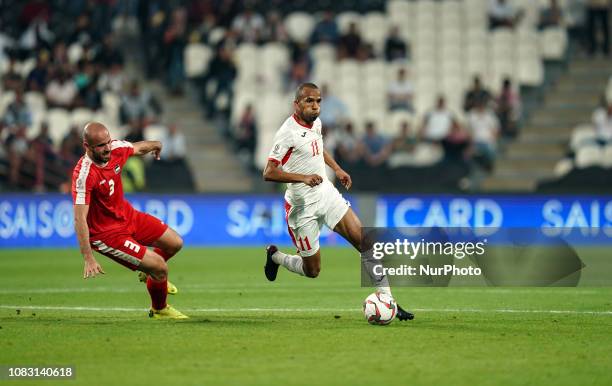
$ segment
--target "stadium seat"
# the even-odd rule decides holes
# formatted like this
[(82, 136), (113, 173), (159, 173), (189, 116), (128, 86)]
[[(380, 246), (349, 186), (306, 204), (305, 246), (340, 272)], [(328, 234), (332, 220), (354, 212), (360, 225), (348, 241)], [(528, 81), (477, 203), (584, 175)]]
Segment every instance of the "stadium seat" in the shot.
[(534, 87), (542, 85), (544, 78), (544, 67), (541, 60), (534, 58), (529, 58), (525, 59), (521, 58), (518, 62), (518, 66), (516, 75), (518, 81), (521, 85), (530, 86)]
[(358, 31), (362, 31), (360, 24), (361, 20), (361, 16), (359, 13), (352, 11), (347, 11), (337, 14), (336, 20), (340, 34), (346, 33), (349, 29), (350, 23), (356, 23)]
[(400, 134), (401, 126), (406, 121), (410, 126), (410, 134), (417, 135), (417, 128), (414, 115), (406, 111), (394, 111), (390, 113), (386, 126), (387, 133), (391, 138)]
[(74, 125), (80, 128), (84, 127), (88, 122), (92, 121), (94, 114), (92, 110), (85, 108), (77, 108), (72, 111), (70, 115), (70, 121), (71, 125)]
[(319, 43), (312, 46), (310, 50), (311, 56), (316, 65), (321, 61), (334, 61), (336, 58), (336, 48), (332, 44), (328, 43)]
[(184, 55), (185, 67), (185, 73), (187, 77), (192, 78), (203, 76), (207, 71), (209, 62), (212, 57), (212, 50), (206, 45), (199, 43), (190, 43), (185, 49)]
[(112, 92), (103, 92), (102, 99), (102, 105), (105, 112), (108, 118), (112, 121), (111, 125), (117, 125), (119, 121), (119, 115), (121, 100), (119, 96)]
[(553, 174), (557, 177), (560, 178), (564, 176), (570, 172), (574, 167), (574, 163), (572, 159), (568, 158), (564, 158), (557, 162), (557, 163), (554, 168)]
[(567, 34), (565, 29), (560, 27), (550, 27), (543, 30), (540, 34), (540, 42), (542, 54), (545, 59), (560, 60), (564, 57), (567, 46)]
[(595, 144), (597, 140), (597, 135), (594, 129), (591, 125), (586, 124), (584, 125), (580, 125), (574, 128), (570, 141), (570, 148), (575, 152), (581, 147), (585, 146), (589, 146)]
[(222, 41), (226, 34), (226, 29), (220, 26), (216, 26), (209, 32), (208, 39), (208, 44), (212, 47), (216, 46), (216, 45)]
[(600, 146), (596, 145), (586, 145), (579, 148), (576, 153), (575, 160), (576, 167), (580, 169), (593, 166), (603, 166), (603, 152)]
[(53, 108), (48, 110), (47, 115), (47, 120), (49, 124), (49, 135), (53, 141), (54, 144), (56, 145), (60, 144), (63, 138), (69, 130), (71, 123), (71, 118), (70, 113), (65, 109), (57, 108)]
[(409, 21), (413, 15), (414, 17), (414, 2), (405, 0), (391, 0), (386, 3), (386, 10), (387, 14), (393, 22), (398, 22), (405, 23), (407, 19)]
[(144, 131), (144, 139), (150, 141), (163, 141), (166, 135), (167, 130), (166, 126), (159, 124), (151, 124), (146, 127)]
[(0, 117), (2, 117), (7, 107), (13, 102), (15, 98), (15, 92), (11, 90), (7, 90), (9, 91), (4, 91), (0, 96)]
[(84, 50), (81, 44), (75, 42), (68, 47), (67, 51), (67, 55), (68, 59), (71, 64), (76, 64), (81, 58), (83, 56)]
[(437, 145), (433, 144), (425, 143), (421, 143), (416, 146), (414, 156), (414, 160), (413, 165), (422, 167), (434, 165), (442, 160), (444, 153), (441, 147)]
[(290, 38), (295, 41), (302, 42), (307, 42), (311, 35), (313, 29), (315, 25), (315, 21), (313, 17), (309, 14), (305, 12), (301, 12), (293, 12), (286, 17), (285, 22), (285, 27)]

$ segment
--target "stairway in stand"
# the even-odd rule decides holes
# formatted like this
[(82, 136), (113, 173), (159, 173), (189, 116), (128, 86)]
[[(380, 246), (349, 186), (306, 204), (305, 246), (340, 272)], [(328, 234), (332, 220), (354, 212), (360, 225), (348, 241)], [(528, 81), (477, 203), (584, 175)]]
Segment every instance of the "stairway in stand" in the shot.
[(505, 150), (498, 158), (493, 173), (481, 183), (481, 191), (529, 192), (535, 189), (539, 180), (553, 178), (553, 170), (556, 163), (566, 154), (571, 134), (576, 125), (591, 122), (591, 114), (597, 106), (605, 89), (608, 79), (612, 74), (612, 63), (607, 59), (596, 59), (583, 58), (571, 60), (567, 72), (562, 74), (555, 85), (548, 90), (543, 103), (523, 126), (520, 136), (509, 144)]

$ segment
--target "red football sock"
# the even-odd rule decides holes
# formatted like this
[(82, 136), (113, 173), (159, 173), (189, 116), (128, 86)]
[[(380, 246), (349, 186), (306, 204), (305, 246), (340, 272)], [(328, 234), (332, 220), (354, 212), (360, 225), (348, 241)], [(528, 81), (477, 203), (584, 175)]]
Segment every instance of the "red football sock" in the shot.
[(148, 275), (146, 285), (152, 301), (152, 308), (156, 310), (160, 310), (166, 307), (167, 305), (166, 301), (167, 297), (167, 279), (162, 281), (156, 281)]
[(155, 247), (157, 248), (154, 248), (154, 252), (160, 255), (166, 261), (167, 261), (173, 256), (168, 254), (159, 248)]

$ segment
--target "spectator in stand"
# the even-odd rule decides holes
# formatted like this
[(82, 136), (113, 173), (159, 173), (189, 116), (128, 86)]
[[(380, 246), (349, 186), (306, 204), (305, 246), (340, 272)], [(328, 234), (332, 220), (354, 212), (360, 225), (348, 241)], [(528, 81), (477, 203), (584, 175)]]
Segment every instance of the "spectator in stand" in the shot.
[(384, 164), (389, 157), (392, 147), (388, 144), (386, 139), (381, 135), (377, 133), (374, 123), (370, 121), (366, 123), (366, 133), (362, 139), (363, 147), (363, 156), (366, 164), (372, 167), (378, 167)]
[(133, 119), (129, 122), (128, 131), (123, 140), (134, 143), (135, 142), (139, 142), (145, 140), (144, 136), (144, 132), (146, 125), (146, 119), (143, 117), (139, 117)]
[(518, 134), (519, 126), (519, 122), (521, 114), (521, 104), (520, 97), (517, 91), (514, 90), (510, 79), (507, 78), (503, 80), (502, 90), (496, 101), (497, 105), (497, 114), (500, 122), (501, 130), (501, 134), (506, 137), (514, 137)]
[(310, 58), (308, 47), (306, 43), (295, 42), (292, 46), (292, 61), (289, 73), (289, 82), (288, 89), (292, 90), (296, 88), (301, 84), (305, 83), (308, 80), (312, 66), (312, 62)]
[(99, 110), (102, 106), (102, 95), (98, 87), (98, 82), (95, 77), (87, 84), (86, 88), (82, 89), (79, 94), (78, 106), (83, 107), (90, 109), (94, 111)]
[(595, 110), (592, 117), (592, 121), (600, 142), (604, 143), (608, 143), (612, 141), (612, 100), (607, 102), (607, 106), (601, 107)]
[(321, 84), (321, 96), (322, 100), (320, 108), (320, 118), (323, 126), (329, 129), (335, 129), (344, 121), (349, 117), (348, 107), (336, 96), (330, 92), (327, 84)]
[[(588, 46), (590, 55), (595, 55), (600, 46), (602, 53), (607, 57), (610, 53), (610, 29), (609, 16), (612, 5), (612, 1), (608, 0), (587, 0), (587, 24), (589, 45)], [(602, 41), (599, 42), (598, 36), (602, 36)]]
[(418, 143), (418, 138), (412, 130), (410, 123), (407, 121), (403, 121), (400, 125), (400, 132), (398, 136), (393, 139), (392, 144), (392, 149), (393, 153), (406, 153), (410, 154), (413, 153)]
[(26, 91), (32, 91), (43, 92), (46, 88), (47, 83), (49, 60), (49, 55), (48, 51), (42, 51), (38, 53), (35, 67), (30, 71), (26, 79)]
[(261, 37), (263, 42), (278, 42), (285, 43), (289, 41), (289, 36), (287, 31), (284, 25), (283, 20), (279, 12), (272, 10), (267, 13), (265, 25), (263, 27)]
[(538, 28), (543, 29), (550, 27), (562, 26), (564, 23), (564, 19), (563, 10), (560, 6), (557, 0), (550, 0), (548, 7), (542, 8), (539, 15)]
[(7, 91), (11, 90), (15, 91), (22, 88), (23, 83), (23, 79), (21, 75), (17, 72), (16, 68), (16, 62), (14, 58), (10, 58), (8, 70), (6, 72), (2, 77), (2, 82), (3, 88)]
[(481, 101), (468, 113), (468, 124), (475, 150), (475, 154), (476, 159), (481, 161), (483, 165), (486, 169), (490, 170), (496, 157), (497, 147), (497, 142), (500, 132), (500, 123), (494, 112)]
[(69, 131), (62, 140), (60, 148), (60, 155), (66, 164), (70, 171), (83, 154), (83, 142), (80, 134), (80, 130), (78, 126), (72, 125)]
[(77, 70), (75, 74), (73, 79), (79, 93), (81, 94), (87, 87), (90, 83), (97, 82), (96, 75), (93, 63), (87, 61), (83, 59), (80, 59), (77, 64)]
[(338, 57), (341, 59), (347, 58), (351, 59), (355, 59), (358, 57), (359, 51), (362, 45), (362, 39), (357, 26), (356, 22), (351, 22), (348, 31), (344, 34), (340, 36), (338, 44)]
[(335, 45), (339, 38), (339, 32), (337, 24), (334, 17), (334, 13), (330, 10), (326, 10), (323, 14), (322, 19), (318, 21), (313, 30), (310, 38), (311, 44), (324, 43), (329, 43)]
[(68, 109), (72, 109), (74, 105), (78, 90), (74, 82), (69, 75), (69, 74), (63, 71), (59, 71), (57, 75), (49, 82), (45, 91), (47, 101), (47, 105), (49, 108), (56, 107)]
[[(202, 83), (201, 90), (202, 97), (206, 105), (207, 115), (211, 119), (216, 113), (215, 101), (220, 95), (225, 94), (231, 99), (234, 80), (237, 74), (237, 70), (232, 56), (232, 52), (228, 50), (224, 44), (218, 45), (218, 47), (215, 55), (209, 64), (208, 71)], [(210, 80), (215, 81), (215, 89), (211, 98), (207, 96), (207, 85)]]
[(400, 68), (397, 73), (397, 79), (390, 82), (387, 92), (388, 106), (390, 110), (405, 110), (410, 112), (414, 111), (413, 105), (414, 87), (411, 81), (407, 78), (407, 74), (405, 68)]
[(20, 172), (22, 164), (23, 163), (29, 148), (29, 142), (26, 135), (27, 126), (23, 125), (18, 125), (13, 127), (6, 140), (6, 146), (8, 154), (9, 164), (9, 184), (13, 186), (18, 186), (20, 183)]
[(119, 63), (113, 63), (110, 68), (103, 72), (99, 78), (98, 83), (98, 88), (102, 91), (108, 91), (113, 92), (119, 95), (124, 90), (125, 80), (126, 82), (125, 75), (122, 65)]
[(89, 44), (94, 41), (93, 30), (90, 18), (87, 12), (83, 12), (76, 18), (76, 22), (74, 30), (68, 39), (67, 43), (69, 44), (77, 43), (82, 45)]
[(29, 107), (27, 105), (24, 100), (24, 95), (22, 89), (17, 89), (15, 93), (15, 97), (14, 101), (10, 103), (6, 109), (2, 120), (5, 125), (10, 127), (15, 126), (22, 126), (29, 127), (32, 123), (32, 114)]
[(481, 102), (488, 106), (491, 102), (491, 93), (485, 88), (482, 85), (480, 77), (477, 74), (473, 79), (473, 83), (472, 88), (467, 91), (464, 98), (464, 111), (468, 112), (469, 111), (476, 106), (476, 104)]
[(438, 96), (435, 108), (429, 111), (424, 118), (420, 130), (420, 137), (430, 142), (439, 143), (451, 133), (453, 126), (457, 126), (458, 122), (453, 114), (446, 106), (446, 102), (443, 95)]
[(251, 6), (246, 6), (243, 12), (234, 18), (231, 28), (238, 32), (241, 41), (246, 42), (251, 42), (255, 43), (260, 42), (265, 23), (263, 17), (259, 14), (255, 12)]
[(162, 57), (161, 48), (163, 37), (163, 30), (169, 11), (170, 6), (166, 0), (149, 0), (147, 1), (139, 1), (137, 13), (140, 29), (140, 33), (142, 44), (147, 77), (151, 77), (158, 74), (159, 70), (159, 61), (157, 58)]
[(52, 51), (51, 58), (51, 64), (54, 68), (59, 70), (68, 71), (71, 67), (68, 56), (66, 44), (62, 41), (57, 41), (54, 45)]
[(57, 167), (58, 156), (54, 149), (52, 140), (49, 134), (49, 127), (47, 122), (42, 122), (40, 128), (39, 134), (30, 142), (30, 147), (35, 165), (35, 176), (34, 189), (39, 192), (44, 191), (45, 189), (45, 172), (48, 167)]
[(337, 143), (336, 151), (337, 153), (336, 158), (344, 163), (351, 164), (355, 164), (362, 159), (363, 146), (357, 137), (354, 132), (353, 125), (351, 122), (347, 122), (342, 130), (338, 132), (336, 143)]
[(488, 12), (490, 29), (501, 27), (514, 28), (514, 26), (518, 24), (523, 15), (522, 11), (517, 9), (507, 0), (490, 0)]
[(183, 162), (185, 157), (187, 153), (186, 144), (186, 140), (184, 135), (178, 128), (176, 124), (171, 124), (168, 128), (162, 141), (163, 145), (163, 151), (161, 155), (161, 160), (168, 162)]
[(183, 94), (184, 71), (184, 60), (183, 62), (184, 51), (187, 44), (187, 16), (185, 8), (180, 7), (172, 11), (171, 21), (164, 33), (163, 41), (164, 45), (164, 51), (166, 54), (166, 77), (167, 85), (173, 94), (179, 95)]
[(384, 49), (385, 57), (387, 61), (404, 60), (410, 60), (410, 52), (409, 47), (406, 43), (401, 37), (399, 27), (393, 26), (390, 30), (389, 34), (386, 39)]
[(129, 93), (123, 94), (120, 109), (120, 120), (122, 124), (130, 123), (135, 120), (139, 120), (144, 119), (148, 125), (148, 123), (157, 121), (162, 111), (160, 104), (149, 92), (141, 90), (138, 80), (132, 80)]
[(104, 36), (101, 46), (100, 44), (97, 48), (95, 52), (93, 61), (97, 64), (101, 66), (105, 69), (111, 68), (113, 65), (117, 64), (123, 66), (124, 62), (124, 58), (122, 53), (116, 46), (115, 41), (112, 34), (108, 34)]
[(467, 161), (469, 157), (469, 152), (471, 141), (470, 134), (464, 129), (462, 125), (452, 125), (450, 133), (442, 140), (442, 146), (444, 150), (445, 160), (454, 162), (459, 161)]
[(257, 135), (258, 129), (255, 115), (252, 104), (248, 104), (241, 116), (235, 131), (236, 146), (238, 151), (246, 150), (248, 153), (248, 164), (253, 166), (253, 157), (255, 152)]

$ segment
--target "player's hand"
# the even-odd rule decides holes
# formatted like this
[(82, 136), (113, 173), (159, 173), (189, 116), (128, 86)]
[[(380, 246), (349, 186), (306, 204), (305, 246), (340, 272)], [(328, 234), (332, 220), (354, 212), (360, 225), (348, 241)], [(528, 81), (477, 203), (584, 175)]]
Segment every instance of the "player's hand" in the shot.
[(156, 160), (160, 160), (161, 149), (161, 145), (160, 147), (153, 150), (153, 155)]
[(318, 185), (323, 182), (323, 181), (322, 177), (316, 174), (311, 174), (313, 175), (305, 175), (303, 181), (303, 182), (311, 187)]
[(95, 259), (96, 258), (90, 257), (92, 258), (86, 258), (85, 260), (84, 273), (84, 279), (86, 279), (92, 277), (92, 278), (99, 274), (105, 274), (104, 270), (102, 268), (99, 264)]
[(344, 169), (338, 169), (335, 173), (337, 178), (346, 189), (349, 190), (352, 185), (352, 181), (350, 175), (343, 170)]

